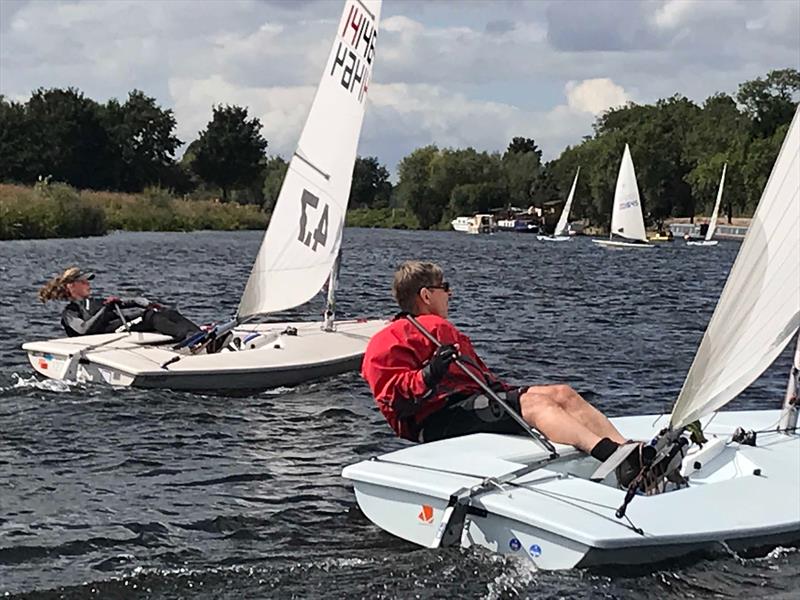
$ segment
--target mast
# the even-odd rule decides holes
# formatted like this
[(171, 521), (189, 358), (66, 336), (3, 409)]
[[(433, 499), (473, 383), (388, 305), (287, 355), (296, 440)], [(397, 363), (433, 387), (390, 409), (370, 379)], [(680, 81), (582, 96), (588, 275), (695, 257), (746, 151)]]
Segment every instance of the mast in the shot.
[(788, 434), (796, 432), (798, 417), (800, 398), (800, 333), (798, 333), (797, 343), (794, 355), (793, 364), (790, 371), (784, 403), (778, 430)]
[(342, 252), (341, 247), (330, 273), (327, 286), (327, 295), (326, 308), (324, 314), (323, 330), (327, 332), (331, 332), (335, 330), (335, 292), (338, 285), (338, 281), (339, 269), (341, 264)]

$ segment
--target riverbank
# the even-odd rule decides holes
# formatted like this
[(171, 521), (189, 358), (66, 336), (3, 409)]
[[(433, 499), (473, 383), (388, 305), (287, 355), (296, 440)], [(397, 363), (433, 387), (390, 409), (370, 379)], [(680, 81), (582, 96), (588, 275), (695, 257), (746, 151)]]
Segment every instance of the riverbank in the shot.
[(233, 203), (223, 204), (208, 200), (187, 200), (173, 197), (163, 190), (153, 189), (140, 194), (130, 194), (84, 190), (79, 191), (65, 184), (48, 184), (43, 182), (32, 187), (7, 184), (0, 184), (0, 240), (45, 238), (85, 237), (103, 235), (112, 230), (145, 231), (168, 231), (264, 229), (270, 218), (256, 206)]
[[(114, 230), (137, 231), (251, 230), (264, 230), (271, 216), (254, 205), (243, 205), (233, 202), (224, 204), (209, 200), (190, 200), (173, 197), (164, 190), (152, 189), (140, 194), (131, 194), (85, 190), (79, 191), (64, 184), (40, 183), (33, 187), (0, 183), (0, 240), (11, 240), (100, 236)], [(346, 226), (353, 227), (399, 229), (419, 229), (418, 221), (412, 212), (402, 208), (349, 209), (346, 218)]]

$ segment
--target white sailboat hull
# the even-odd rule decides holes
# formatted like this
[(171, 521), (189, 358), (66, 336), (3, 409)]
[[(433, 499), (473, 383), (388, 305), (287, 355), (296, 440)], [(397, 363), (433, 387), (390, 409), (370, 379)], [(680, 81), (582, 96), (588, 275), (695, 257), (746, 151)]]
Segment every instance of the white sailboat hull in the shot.
[[(157, 333), (103, 334), (25, 343), (23, 347), (35, 371), (47, 378), (125, 386), (196, 391), (251, 390), (293, 385), (358, 369), (369, 338), (387, 324), (385, 320), (336, 321), (336, 331), (324, 332), (319, 322), (275, 323), (239, 326), (233, 333), (243, 340), (258, 334), (250, 343), (259, 344), (256, 348), (210, 354), (200, 353), (194, 355), (172, 349), (174, 342), (168, 337)], [(289, 327), (297, 331), (294, 335), (286, 333)]]
[[(563, 457), (512, 481), (475, 496), (461, 531), (461, 546), (482, 546), (494, 552), (523, 557), (536, 569), (565, 569), (590, 565), (651, 563), (705, 549), (720, 550), (786, 543), (800, 539), (800, 436), (759, 432), (756, 447), (726, 444), (736, 427), (761, 431), (775, 428), (779, 410), (720, 413), (705, 429), (710, 441), (699, 454), (691, 454), (684, 459), (684, 473), (691, 471), (689, 487), (657, 495), (635, 497), (626, 512), (641, 534), (615, 515), (626, 493), (615, 487), (612, 474), (602, 483), (587, 479), (599, 463), (569, 447), (558, 447)], [(372, 522), (392, 534), (422, 546), (435, 547), (435, 537), (451, 495), (546, 458), (546, 454), (528, 437), (480, 434), (419, 445), (346, 467), (342, 476), (352, 481), (360, 508)], [(652, 415), (612, 419), (625, 437), (649, 440), (668, 424), (668, 417)]]
[(687, 240), (686, 243), (687, 246), (716, 246), (719, 242), (716, 240), (701, 240), (699, 241)]
[(618, 240), (602, 239), (593, 239), (592, 241), (597, 244), (608, 247), (640, 248), (654, 248), (654, 244), (642, 242), (641, 243), (635, 242), (631, 242)]
[(561, 242), (570, 241), (573, 239), (568, 236), (557, 236), (537, 235), (537, 241), (554, 242)]

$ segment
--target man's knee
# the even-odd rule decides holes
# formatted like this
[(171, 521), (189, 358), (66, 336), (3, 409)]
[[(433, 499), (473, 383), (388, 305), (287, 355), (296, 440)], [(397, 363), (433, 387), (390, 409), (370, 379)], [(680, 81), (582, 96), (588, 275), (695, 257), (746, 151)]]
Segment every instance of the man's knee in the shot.
[(580, 399), (576, 391), (570, 386), (566, 384), (553, 384), (542, 386), (533, 386), (528, 388), (528, 392), (537, 396), (546, 398), (564, 408), (572, 405), (575, 401)]
[(535, 424), (536, 420), (545, 414), (559, 408), (559, 404), (551, 394), (544, 393), (538, 393), (531, 388), (520, 396), (520, 407), (523, 418), (530, 424)]

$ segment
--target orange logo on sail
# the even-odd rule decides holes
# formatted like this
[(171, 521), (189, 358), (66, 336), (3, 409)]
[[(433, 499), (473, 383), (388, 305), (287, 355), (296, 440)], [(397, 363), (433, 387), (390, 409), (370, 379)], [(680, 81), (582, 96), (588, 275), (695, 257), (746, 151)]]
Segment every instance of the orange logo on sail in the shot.
[(419, 521), (428, 524), (433, 524), (433, 507), (428, 505), (422, 505), (421, 511), (419, 512), (418, 517)]

